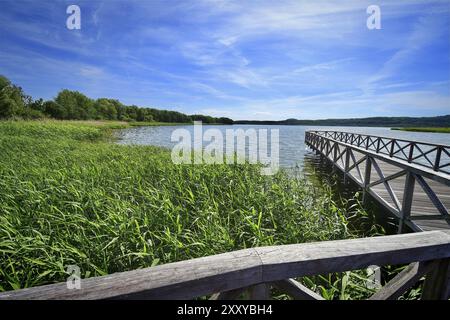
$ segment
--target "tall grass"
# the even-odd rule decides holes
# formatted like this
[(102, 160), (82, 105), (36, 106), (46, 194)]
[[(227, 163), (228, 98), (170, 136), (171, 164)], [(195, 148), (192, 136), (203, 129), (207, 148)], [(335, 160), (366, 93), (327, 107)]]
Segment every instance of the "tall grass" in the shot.
[(109, 129), (123, 126), (119, 124), (107, 125), (94, 123), (46, 121), (42, 122), (0, 122), (0, 290), (10, 290), (66, 280), (66, 265), (76, 264), (80, 267), (83, 277), (96, 276), (256, 246), (295, 243), (348, 238), (353, 236), (348, 227), (348, 212), (334, 202), (326, 188), (319, 188), (300, 178), (292, 178), (282, 171), (273, 176), (261, 176), (257, 165), (172, 165), (169, 151), (158, 147), (117, 145), (108, 141)]

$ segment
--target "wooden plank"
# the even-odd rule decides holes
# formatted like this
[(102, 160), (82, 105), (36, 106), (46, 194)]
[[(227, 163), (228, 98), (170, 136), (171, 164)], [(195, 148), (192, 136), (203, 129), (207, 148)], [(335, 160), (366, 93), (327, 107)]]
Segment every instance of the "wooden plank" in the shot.
[(285, 279), (277, 281), (271, 283), (281, 291), (287, 294), (296, 300), (325, 300), (323, 297), (293, 279)]
[(429, 262), (414, 262), (409, 265), (378, 291), (368, 299), (371, 300), (393, 300), (398, 298), (407, 290), (411, 287), (424, 275), (437, 265), (437, 263)]
[(441, 225), (433, 225), (429, 226), (426, 224), (420, 224), (421, 231), (426, 231), (443, 230), (448, 230), (448, 227), (441, 227)]
[(449, 215), (448, 211), (440, 200), (435, 193), (427, 183), (422, 176), (415, 175), (416, 180), (436, 207), (442, 215), (446, 216), (450, 216)]
[[(415, 215), (411, 217), (411, 220), (441, 220), (442, 222), (442, 216), (440, 215), (433, 215), (427, 214), (425, 215)], [(450, 219), (450, 218), (445, 219), (446, 222), (449, 223)]]

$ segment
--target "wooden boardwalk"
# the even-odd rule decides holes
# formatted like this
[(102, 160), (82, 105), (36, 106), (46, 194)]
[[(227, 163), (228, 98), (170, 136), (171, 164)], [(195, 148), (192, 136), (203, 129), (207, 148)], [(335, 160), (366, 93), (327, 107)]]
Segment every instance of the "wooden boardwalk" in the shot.
[(425, 143), (351, 133), (330, 131), (311, 131), (306, 134), (305, 140), (308, 146), (332, 162), (334, 166), (344, 173), (344, 179), (351, 179), (364, 190), (365, 196), (369, 194), (399, 219), (399, 233), (405, 224), (415, 231), (424, 231), (446, 229), (450, 229), (450, 220), (448, 208), (450, 208), (450, 147), (448, 146)]

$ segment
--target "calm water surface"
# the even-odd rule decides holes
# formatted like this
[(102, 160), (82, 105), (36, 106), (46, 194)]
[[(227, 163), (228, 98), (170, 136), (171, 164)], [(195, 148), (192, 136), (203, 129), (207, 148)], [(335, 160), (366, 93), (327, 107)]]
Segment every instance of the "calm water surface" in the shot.
[[(241, 128), (245, 130), (250, 128), (259, 129), (278, 129), (280, 147), (279, 151), (280, 161), (280, 166), (285, 168), (302, 167), (306, 158), (311, 157), (311, 153), (307, 148), (304, 141), (305, 137), (305, 131), (310, 130), (319, 130), (342, 131), (381, 136), (410, 140), (414, 140), (446, 145), (450, 144), (450, 134), (413, 132), (390, 130), (390, 128), (370, 127), (335, 127), (313, 126), (278, 126), (256, 125), (203, 125), (203, 132), (210, 128), (219, 129), (225, 137), (225, 130)], [(120, 144), (155, 145), (170, 148), (174, 146), (177, 142), (171, 142), (171, 135), (174, 130), (181, 128), (189, 130), (193, 140), (193, 125), (185, 126), (172, 126), (138, 127), (121, 130), (118, 134)], [(204, 145), (209, 144), (204, 141)]]

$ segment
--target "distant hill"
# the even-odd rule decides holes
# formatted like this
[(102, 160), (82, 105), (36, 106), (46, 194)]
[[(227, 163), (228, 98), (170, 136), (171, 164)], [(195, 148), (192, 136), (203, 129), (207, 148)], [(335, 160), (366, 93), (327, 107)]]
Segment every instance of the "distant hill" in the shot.
[(272, 121), (240, 120), (234, 121), (234, 124), (252, 124), (275, 125), (297, 125), (332, 126), (355, 126), (378, 127), (450, 127), (450, 115), (444, 115), (446, 116), (424, 117), (376, 117), (360, 118), (338, 119), (307, 120), (291, 119), (276, 121)]

